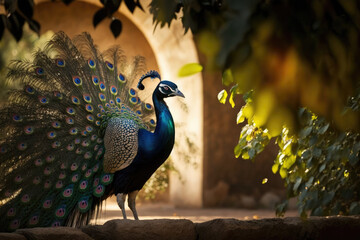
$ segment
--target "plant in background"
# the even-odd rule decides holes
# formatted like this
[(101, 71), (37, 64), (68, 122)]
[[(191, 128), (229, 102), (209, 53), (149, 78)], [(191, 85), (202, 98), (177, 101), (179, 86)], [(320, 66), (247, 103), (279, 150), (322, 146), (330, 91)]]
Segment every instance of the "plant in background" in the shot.
[[(284, 126), (281, 131), (280, 135), (276, 137), (276, 143), (279, 147), (279, 151), (272, 167), (273, 174), (278, 173), (285, 182), (288, 198), (296, 197), (299, 212), (302, 217), (306, 217), (308, 212), (312, 215), (349, 215), (360, 214), (360, 134), (355, 132), (342, 132), (335, 128), (324, 118), (317, 115), (302, 107), (298, 112), (299, 130), (295, 132)], [(268, 129), (257, 126), (254, 120), (255, 116), (252, 109), (252, 91), (243, 96), (246, 103), (241, 109), (238, 115), (238, 123), (243, 122), (246, 118), (248, 123), (242, 128), (239, 141), (234, 150), (235, 156), (253, 160), (256, 155), (263, 151), (272, 137), (269, 133)], [(354, 97), (350, 98), (348, 111), (358, 111), (360, 106), (360, 92)], [(287, 208), (288, 200), (286, 200), (277, 206), (277, 215), (282, 216)], [(221, 102), (225, 103), (224, 94), (218, 96)]]
[(166, 160), (162, 166), (160, 166), (147, 182), (145, 184), (143, 188), (144, 190), (139, 193), (140, 197), (146, 200), (151, 200), (156, 198), (157, 194), (161, 193), (166, 191), (169, 186), (170, 177), (169, 176), (169, 171), (173, 171), (177, 172), (176, 171), (170, 156), (170, 158)]
[(360, 52), (358, 46), (360, 36), (359, 3), (355, 0), (344, 1), (334, 0), (325, 1), (317, 0), (293, 1), (239, 0), (175, 0), (171, 1), (161, 0), (152, 0), (150, 6), (150, 12), (153, 16), (155, 25), (164, 26), (169, 26), (174, 19), (181, 19), (185, 32), (191, 30), (194, 35), (198, 48), (206, 57), (205, 69), (222, 71), (224, 75), (223, 82), (224, 86), (234, 86), (230, 94), (238, 93), (243, 94), (251, 90), (255, 90), (252, 98), (252, 109), (256, 116), (254, 120), (258, 125), (268, 129), (270, 135), (275, 136), (280, 134), (284, 122), (291, 128), (295, 130), (299, 127), (297, 112), (300, 107), (305, 107), (318, 115), (324, 116), (338, 128), (344, 131), (352, 130), (359, 131), (360, 112), (342, 112), (348, 97), (355, 95), (353, 86), (358, 83), (360, 75), (358, 65)]
[[(4, 9), (5, 14), (0, 14), (0, 41), (6, 28), (9, 31), (18, 42), (23, 36), (23, 31), (26, 23), (33, 32), (39, 35), (41, 26), (33, 17), (34, 9), (34, 0), (2, 0), (0, 3), (0, 7)], [(106, 18), (111, 18), (110, 29), (112, 33), (115, 38), (119, 36), (122, 30), (122, 23), (120, 20), (113, 16), (119, 9), (119, 7), (123, 1), (127, 8), (132, 14), (136, 8), (138, 8), (143, 11), (143, 8), (139, 1), (140, 0), (100, 0), (100, 2), (103, 6), (94, 14), (93, 19), (93, 26), (95, 27), (102, 21)], [(64, 4), (69, 5), (76, 0), (61, 0)], [(56, 0), (48, 0), (53, 2)]]
[[(169, 26), (174, 19), (181, 18), (185, 32), (190, 29), (193, 33), (199, 50), (208, 58), (204, 69), (218, 70), (223, 72), (222, 82), (224, 86), (232, 86), (229, 92), (225, 90), (221, 91), (218, 96), (220, 102), (225, 103), (228, 97), (230, 105), (235, 108), (235, 96), (242, 93), (247, 104), (241, 108), (237, 118), (238, 124), (246, 119), (248, 123), (241, 132), (239, 141), (234, 150), (236, 156), (251, 160), (266, 147), (271, 138), (275, 138), (280, 150), (272, 169), (284, 179), (288, 190), (288, 197), (298, 196), (298, 209), (303, 217), (310, 210), (312, 215), (353, 214), (359, 213), (359, 144), (359, 93), (354, 90), (358, 87), (360, 74), (358, 66), (360, 54), (358, 44), (360, 37), (359, 2), (355, 0), (344, 1), (334, 0), (327, 1), (313, 0), (298, 1), (234, 0), (203, 0), (175, 1), (153, 0), (149, 7), (156, 25)], [(279, 215), (286, 211), (286, 202), (278, 207)], [(353, 96), (351, 105), (348, 102), (349, 96)]]

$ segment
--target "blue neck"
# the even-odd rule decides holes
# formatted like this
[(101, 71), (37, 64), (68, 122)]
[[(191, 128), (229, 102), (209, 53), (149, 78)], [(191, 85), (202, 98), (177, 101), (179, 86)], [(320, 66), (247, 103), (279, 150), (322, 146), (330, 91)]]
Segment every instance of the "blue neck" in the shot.
[(175, 131), (173, 119), (169, 110), (164, 100), (155, 93), (153, 95), (153, 100), (156, 116), (157, 124), (154, 132), (153, 133), (146, 130), (139, 130), (139, 150), (141, 153), (142, 160), (148, 163), (153, 162), (158, 162), (153, 166), (162, 164), (166, 160), (170, 154), (173, 148), (175, 136)]
[(156, 93), (153, 96), (153, 101), (155, 109), (157, 123), (154, 134), (155, 139), (154, 140), (159, 143), (158, 146), (162, 150), (158, 149), (163, 153), (160, 155), (167, 155), (166, 158), (167, 158), (173, 148), (175, 135), (175, 129), (173, 119), (168, 107), (165, 102), (163, 98), (158, 97)]

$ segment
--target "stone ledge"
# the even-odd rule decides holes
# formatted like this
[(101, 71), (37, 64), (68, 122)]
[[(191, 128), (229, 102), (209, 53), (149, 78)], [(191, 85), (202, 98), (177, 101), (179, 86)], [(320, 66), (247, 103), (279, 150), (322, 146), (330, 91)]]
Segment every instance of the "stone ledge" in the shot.
[(278, 240), (307, 239), (355, 239), (359, 237), (360, 231), (360, 216), (348, 217), (312, 217), (306, 220), (298, 218), (275, 218), (245, 221), (234, 219), (216, 219), (201, 223), (194, 223), (189, 220), (183, 219), (178, 220), (170, 219), (144, 220), (140, 221), (128, 220), (112, 220), (107, 222), (103, 225), (91, 225), (78, 229), (67, 227), (22, 229), (18, 230), (14, 233), (0, 233), (0, 240), (71, 240), (96, 240), (109, 239), (120, 240), (135, 239), (160, 240), (164, 239), (183, 240), (210, 240), (214, 239), (218, 240), (227, 239), (257, 240), (270, 239)]

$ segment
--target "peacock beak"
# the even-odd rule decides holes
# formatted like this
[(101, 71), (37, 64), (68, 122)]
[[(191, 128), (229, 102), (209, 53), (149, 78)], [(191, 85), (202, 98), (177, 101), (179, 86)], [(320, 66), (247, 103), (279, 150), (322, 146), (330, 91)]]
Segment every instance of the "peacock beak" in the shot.
[(176, 91), (174, 95), (177, 96), (185, 98), (184, 94), (179, 90), (177, 88)]

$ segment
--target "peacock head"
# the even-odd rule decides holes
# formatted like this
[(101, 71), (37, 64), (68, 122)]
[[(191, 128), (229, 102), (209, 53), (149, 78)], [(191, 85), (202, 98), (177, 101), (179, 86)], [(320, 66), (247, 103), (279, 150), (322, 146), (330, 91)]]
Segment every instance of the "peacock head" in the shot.
[(165, 80), (161, 81), (161, 79), (160, 74), (156, 71), (152, 70), (141, 77), (138, 84), (137, 88), (143, 91), (145, 87), (142, 82), (145, 79), (149, 77), (152, 78), (158, 78), (160, 81), (153, 93), (160, 98), (164, 98), (176, 96), (183, 97), (185, 97), (183, 93), (179, 90), (176, 84), (170, 81)]

